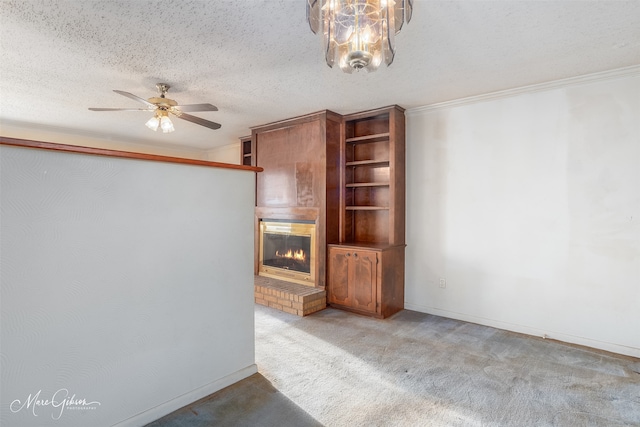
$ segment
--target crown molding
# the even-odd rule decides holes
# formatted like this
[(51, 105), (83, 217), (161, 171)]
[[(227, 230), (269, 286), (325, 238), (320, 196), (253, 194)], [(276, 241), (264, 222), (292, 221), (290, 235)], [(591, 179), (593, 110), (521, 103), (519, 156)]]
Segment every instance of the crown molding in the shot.
[(523, 94), (528, 94), (543, 91), (564, 88), (571, 86), (587, 84), (602, 81), (634, 76), (640, 76), (640, 65), (632, 66), (589, 74), (516, 88), (510, 89), (479, 95), (453, 100), (407, 109), (406, 114), (410, 116), (422, 113), (429, 111), (455, 107), (481, 102), (511, 97)]

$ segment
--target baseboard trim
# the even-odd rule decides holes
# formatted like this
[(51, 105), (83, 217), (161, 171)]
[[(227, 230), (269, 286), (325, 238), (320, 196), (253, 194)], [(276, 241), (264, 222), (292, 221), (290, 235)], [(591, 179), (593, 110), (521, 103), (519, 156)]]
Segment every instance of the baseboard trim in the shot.
[(420, 305), (405, 302), (405, 309), (454, 319), (524, 334), (551, 339), (563, 342), (580, 345), (624, 355), (640, 358), (640, 348), (636, 348), (618, 344), (606, 342), (559, 332), (542, 330), (537, 328), (482, 317)]
[(164, 403), (116, 424), (112, 427), (126, 427), (143, 426), (189, 404), (218, 391), (233, 384), (258, 372), (257, 365), (253, 364), (199, 388), (184, 394)]

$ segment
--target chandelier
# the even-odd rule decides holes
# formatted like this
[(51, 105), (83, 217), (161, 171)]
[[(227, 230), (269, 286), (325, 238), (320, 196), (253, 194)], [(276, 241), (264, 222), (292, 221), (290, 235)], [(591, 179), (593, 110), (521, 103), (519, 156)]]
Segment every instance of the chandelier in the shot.
[(311, 29), (314, 34), (322, 33), (325, 58), (328, 66), (332, 68), (337, 61), (341, 70), (347, 73), (351, 73), (362, 69), (368, 72), (375, 71), (383, 62), (389, 65), (393, 62), (395, 51), (394, 37), (403, 26), (404, 20), (408, 23), (412, 15), (413, 0), (307, 0), (307, 19)]

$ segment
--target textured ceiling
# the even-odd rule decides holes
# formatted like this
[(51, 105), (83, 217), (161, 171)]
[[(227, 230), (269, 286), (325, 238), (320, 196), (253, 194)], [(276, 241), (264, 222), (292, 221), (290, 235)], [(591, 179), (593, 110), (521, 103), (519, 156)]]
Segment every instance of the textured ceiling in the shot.
[[(0, 0), (0, 124), (69, 129), (78, 134), (104, 135), (110, 139), (207, 149), (236, 142), (238, 137), (249, 134), (249, 127), (325, 109), (346, 113), (395, 104), (409, 108), (538, 83), (640, 64), (640, 1), (415, 1), (413, 19), (396, 38), (397, 54), (393, 64), (374, 73), (345, 74), (324, 64), (320, 37), (312, 34), (306, 21), (305, 0), (167, 1)], [(153, 133), (143, 125), (150, 115), (146, 112), (91, 112), (88, 107), (139, 107), (134, 101), (112, 92), (112, 88), (127, 91), (144, 98), (155, 96), (155, 82), (171, 83), (170, 97), (183, 104), (208, 102), (218, 106), (219, 111), (192, 114), (223, 124), (217, 131), (174, 119), (176, 131), (171, 134)]]

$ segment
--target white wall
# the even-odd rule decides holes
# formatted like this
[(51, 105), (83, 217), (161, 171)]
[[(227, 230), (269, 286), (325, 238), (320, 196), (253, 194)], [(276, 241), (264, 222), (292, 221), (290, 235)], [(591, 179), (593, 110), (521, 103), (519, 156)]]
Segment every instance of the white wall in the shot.
[[(620, 76), (585, 81), (542, 91), (523, 93), (469, 104), (417, 109), (408, 112), (407, 171), (407, 213), (406, 308), (595, 347), (640, 357), (640, 72)], [(439, 288), (440, 278), (446, 279), (446, 288)]]
[(217, 162), (235, 164), (240, 164), (240, 154), (241, 146), (239, 142), (237, 143), (231, 144), (215, 148), (207, 151), (207, 160)]
[[(254, 360), (253, 281), (253, 230), (254, 172), (83, 155), (0, 146), (1, 271), (1, 426), (139, 426), (256, 372)], [(77, 398), (98, 404), (61, 407), (49, 404), (19, 408), (29, 396), (49, 401), (57, 391), (66, 389)]]

